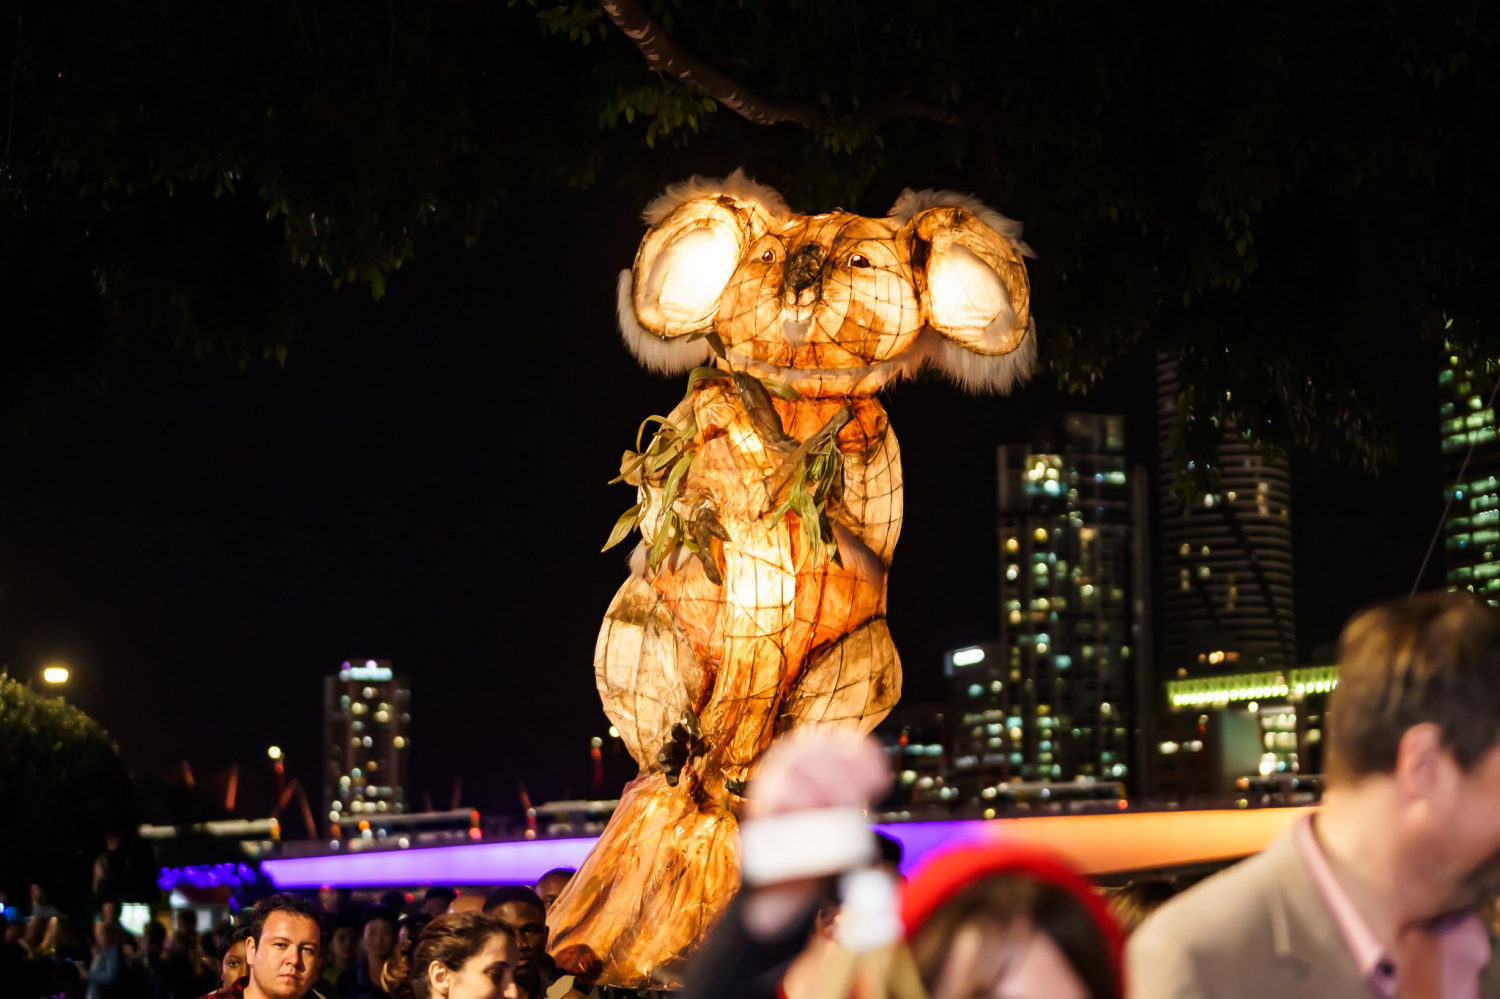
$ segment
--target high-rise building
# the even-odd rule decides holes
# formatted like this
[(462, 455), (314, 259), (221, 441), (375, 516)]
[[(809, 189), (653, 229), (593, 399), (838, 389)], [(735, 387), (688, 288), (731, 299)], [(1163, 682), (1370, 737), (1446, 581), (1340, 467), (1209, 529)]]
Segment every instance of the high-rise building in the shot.
[(1439, 372), (1442, 462), (1448, 514), (1443, 527), (1447, 587), (1475, 591), (1493, 602), (1500, 602), (1500, 438), (1497, 434), (1495, 411), (1490, 404), (1496, 376), (1494, 365), (1472, 363), (1449, 351)]
[(323, 806), (335, 839), (359, 835), (359, 823), (367, 819), (374, 825), (382, 814), (403, 814), (407, 809), (405, 793), (406, 765), (409, 747), (410, 693), (406, 677), (394, 674), (389, 661), (369, 659), (344, 662), (337, 673), (324, 679), (324, 763)]
[(953, 726), (953, 772), (965, 798), (1010, 781), (1124, 780), (1130, 775), (1138, 731), (1136, 664), (1146, 652), (1145, 576), (1139, 571), (1144, 540), (1144, 476), (1128, 465), (1122, 416), (1073, 413), (1031, 443), (1001, 446), (998, 455), (1002, 614), (999, 641), (949, 653), (945, 665), (961, 713)]
[(1297, 661), (1293, 596), (1290, 473), (1286, 459), (1267, 456), (1238, 433), (1226, 432), (1219, 449), (1216, 490), (1186, 500), (1174, 487), (1175, 464), (1169, 435), (1178, 417), (1179, 388), (1177, 362), (1164, 359), (1157, 364), (1157, 405), (1160, 452), (1160, 594), (1161, 632), (1158, 663), (1165, 678), (1295, 665)]

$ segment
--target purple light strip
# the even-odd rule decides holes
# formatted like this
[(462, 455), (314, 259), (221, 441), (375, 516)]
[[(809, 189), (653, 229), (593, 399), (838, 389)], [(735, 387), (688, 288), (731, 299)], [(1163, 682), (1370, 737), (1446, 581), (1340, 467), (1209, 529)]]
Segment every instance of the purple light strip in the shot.
[(333, 886), (354, 888), (438, 884), (459, 885), (534, 884), (541, 874), (555, 867), (579, 867), (595, 843), (593, 838), (581, 838), (472, 844), (270, 860), (262, 861), (261, 871), (278, 888), (313, 888)]
[[(334, 886), (354, 888), (440, 884), (453, 885), (534, 884), (541, 874), (555, 867), (579, 867), (597, 840), (590, 838), (502, 842), (265, 860), (260, 868), (277, 888), (300, 889)], [(980, 837), (987, 824), (978, 820), (880, 825), (875, 828), (901, 842), (905, 850), (902, 868), (907, 872), (926, 855), (946, 845)]]

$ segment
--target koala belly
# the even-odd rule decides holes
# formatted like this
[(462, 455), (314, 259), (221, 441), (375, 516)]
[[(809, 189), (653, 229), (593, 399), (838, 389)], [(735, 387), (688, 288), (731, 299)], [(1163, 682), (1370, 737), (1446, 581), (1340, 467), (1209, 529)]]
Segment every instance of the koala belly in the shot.
[[(698, 560), (680, 553), (627, 582), (612, 605), (596, 650), (596, 672), (608, 715), (628, 735), (627, 745), (644, 769), (654, 769), (679, 722), (694, 730), (700, 744), (687, 768), (716, 791), (723, 781), (743, 781), (771, 739), (789, 727), (835, 723), (868, 731), (884, 717), (900, 695), (900, 667), (884, 621), (887, 564), (901, 525), (900, 456), (878, 401), (856, 400), (857, 415), (838, 440), (844, 459), (843, 482), (832, 511), (840, 561), (834, 563), (824, 545), (813, 551), (795, 513), (776, 518), (764, 484), (785, 457), (760, 439), (734, 393), (706, 387), (693, 399), (702, 451), (676, 495), (679, 509), (710, 503), (728, 538), (714, 545), (722, 583), (708, 580)], [(805, 438), (825, 422), (828, 400), (800, 400), (777, 406), (787, 433)], [(647, 507), (662, 501), (659, 488), (645, 485)]]

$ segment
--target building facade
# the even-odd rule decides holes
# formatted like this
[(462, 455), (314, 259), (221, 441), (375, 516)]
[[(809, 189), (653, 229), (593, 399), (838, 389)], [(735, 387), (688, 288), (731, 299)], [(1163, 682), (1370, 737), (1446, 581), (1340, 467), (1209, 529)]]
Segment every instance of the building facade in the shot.
[(1500, 602), (1500, 443), (1492, 401), (1496, 375), (1493, 364), (1473, 363), (1450, 351), (1444, 358), (1438, 376), (1440, 403), (1442, 461), (1448, 514), (1444, 523), (1445, 582), (1450, 589), (1474, 591), (1492, 602)]
[(1328, 697), (1340, 682), (1337, 665), (1315, 665), (1241, 673), (1225, 673), (1167, 681), (1163, 686), (1168, 709), (1157, 729), (1155, 773), (1162, 798), (1186, 802), (1198, 798), (1222, 799), (1241, 795), (1241, 789), (1258, 778), (1274, 783), (1285, 793), (1319, 794), (1322, 782), (1323, 737)]
[(1157, 370), (1157, 407), (1160, 454), (1159, 590), (1160, 618), (1159, 664), (1166, 676), (1230, 673), (1293, 665), (1297, 660), (1293, 587), (1290, 471), (1286, 459), (1267, 456), (1237, 433), (1226, 433), (1220, 445), (1217, 489), (1187, 500), (1174, 489), (1175, 461), (1169, 436), (1178, 417), (1180, 390), (1176, 361), (1162, 360)]
[(999, 641), (948, 653), (944, 667), (953, 686), (953, 779), (963, 800), (994, 798), (1000, 784), (1019, 782), (1122, 781), (1130, 777), (1139, 727), (1136, 704), (1137, 663), (1146, 652), (1148, 618), (1139, 570), (1143, 536), (1144, 479), (1127, 461), (1123, 416), (1067, 413), (1035, 442), (1000, 447), (997, 458), (1002, 609)]
[(368, 659), (345, 661), (337, 673), (324, 679), (323, 804), (333, 839), (345, 839), (368, 833), (372, 837), (379, 835), (378, 823), (381, 816), (404, 814), (407, 810), (405, 787), (409, 747), (410, 693), (406, 678), (395, 674), (389, 661)]

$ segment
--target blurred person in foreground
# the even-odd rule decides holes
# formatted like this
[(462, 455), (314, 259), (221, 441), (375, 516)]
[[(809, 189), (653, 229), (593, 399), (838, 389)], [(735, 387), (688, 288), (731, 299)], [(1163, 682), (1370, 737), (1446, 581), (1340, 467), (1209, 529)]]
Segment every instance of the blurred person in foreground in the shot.
[(385, 964), (395, 952), (398, 932), (398, 918), (395, 910), (382, 906), (372, 906), (364, 914), (361, 930), (361, 955), (353, 967), (342, 973), (334, 988), (345, 999), (390, 999), (380, 984)]
[(1126, 935), (1132, 934), (1146, 918), (1181, 891), (1175, 881), (1166, 877), (1143, 877), (1129, 882), (1109, 896), (1109, 907)]
[(517, 960), (515, 933), (498, 919), (476, 912), (441, 916), (427, 923), (415, 941), (400, 950), (386, 966), (383, 981), (385, 989), (396, 999), (519, 999), (514, 973)]
[(547, 953), (548, 935), (545, 905), (535, 892), (523, 886), (511, 885), (495, 889), (486, 899), (484, 912), (495, 917), (515, 933), (518, 947), (515, 976), (519, 999), (580, 999), (591, 991), (592, 985), (585, 975), (576, 975), (560, 972)]
[(742, 999), (763, 994), (765, 973), (804, 947), (821, 908), (838, 892), (841, 904), (832, 936), (838, 947), (825, 949), (815, 968), (795, 965), (780, 987), (783, 995), (819, 999), (879, 996), (909, 999), (1119, 999), (1121, 935), (1101, 895), (1066, 862), (1050, 851), (996, 838), (943, 852), (920, 867), (898, 902), (897, 878), (880, 868), (881, 853), (863, 815), (868, 803), (885, 791), (891, 777), (880, 747), (851, 733), (825, 732), (791, 736), (771, 747), (751, 784), (741, 842), (744, 889), (689, 967), (683, 999)]
[(276, 893), (256, 903), (245, 942), (245, 973), (240, 979), (203, 999), (298, 999), (319, 995), (313, 989), (322, 943), (322, 924), (319, 910), (306, 899), (287, 893)]
[(1298, 996), (1343, 999), (1443, 996), (1452, 999), (1500, 998), (1500, 962), (1493, 961), (1491, 936), (1477, 910), (1500, 855), (1500, 614), (1468, 595), (1433, 593), (1363, 611), (1347, 623), (1339, 642), (1340, 680), (1330, 699), (1326, 728), (1327, 789), (1319, 812), (1299, 820), (1261, 853), (1183, 893), (1149, 917), (1129, 943), (1131, 994), (1138, 999), (1259, 996)]

